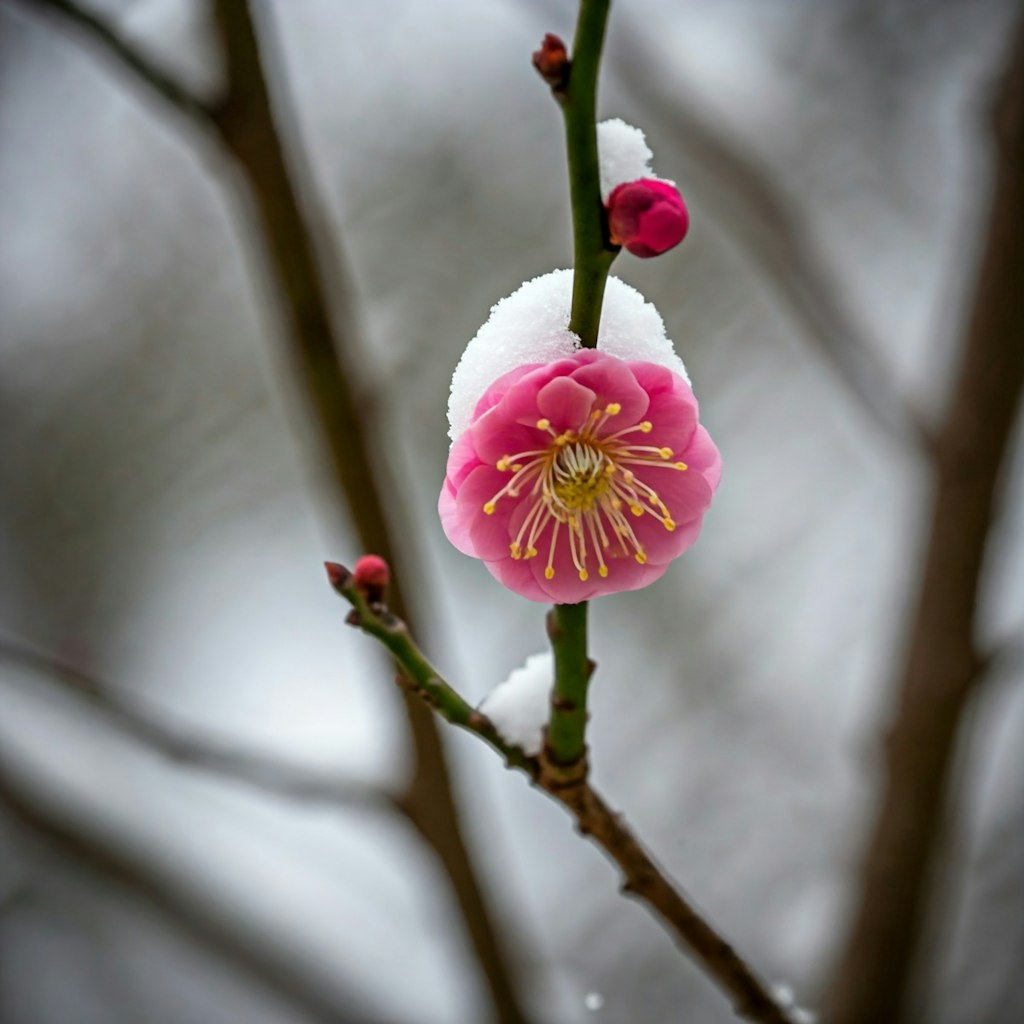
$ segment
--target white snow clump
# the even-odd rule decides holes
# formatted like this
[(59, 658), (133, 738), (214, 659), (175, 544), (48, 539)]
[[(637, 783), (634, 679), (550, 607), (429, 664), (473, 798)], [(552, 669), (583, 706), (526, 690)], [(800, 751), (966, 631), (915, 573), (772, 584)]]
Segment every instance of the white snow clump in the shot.
[[(449, 435), (453, 442), (469, 427), (478, 401), (500, 376), (528, 363), (548, 363), (575, 354), (581, 347), (579, 339), (569, 328), (573, 271), (557, 270), (531, 280), (492, 307), (491, 316), (468, 345), (454, 373), (448, 407)], [(668, 337), (660, 313), (638, 291), (613, 276), (607, 280), (596, 349), (625, 360), (644, 361), (665, 366), (690, 382), (686, 369)]]
[(483, 714), (487, 716), (507, 743), (520, 747), (527, 756), (536, 756), (542, 751), (543, 731), (550, 715), (550, 696), (554, 679), (554, 659), (550, 650), (527, 657), (524, 665), (516, 669), (483, 700), (478, 709)]
[(651, 167), (652, 152), (648, 145), (643, 131), (617, 118), (598, 123), (597, 128), (600, 186), (602, 201), (607, 206), (611, 192), (619, 185), (644, 178), (668, 181), (655, 175)]

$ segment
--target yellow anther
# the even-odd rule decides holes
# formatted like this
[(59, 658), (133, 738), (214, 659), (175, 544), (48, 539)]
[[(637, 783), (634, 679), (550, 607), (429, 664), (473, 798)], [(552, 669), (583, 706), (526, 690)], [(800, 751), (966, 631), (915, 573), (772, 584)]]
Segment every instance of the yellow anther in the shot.
[(546, 566), (544, 573), (546, 579), (550, 580), (555, 576), (555, 569), (551, 566)]
[(487, 515), (491, 515), (496, 511), (496, 506), (494, 501), (487, 501), (483, 506), (483, 510)]
[(599, 568), (599, 575), (603, 578), (608, 576), (609, 572), (607, 565), (601, 565)]
[(611, 403), (606, 406), (605, 411), (608, 415), (618, 415), (621, 411), (621, 404), (617, 403)]
[(637, 425), (637, 429), (644, 433), (649, 433), (653, 430), (653, 425), (651, 421), (644, 421)]
[(512, 559), (518, 559), (521, 557), (520, 548), (519, 544), (516, 542), (510, 542), (510, 551)]
[(611, 477), (616, 471), (616, 466), (614, 462), (609, 462), (604, 470), (605, 475)]
[(634, 558), (638, 564), (643, 565), (647, 563), (647, 557), (645, 553), (640, 551), (635, 554)]
[(536, 425), (537, 429), (544, 430), (548, 430), (550, 426), (550, 422), (547, 418), (542, 418), (536, 421)]
[(673, 467), (677, 470), (684, 471), (688, 469), (687, 463), (682, 462), (676, 462)]
[(567, 432), (562, 434), (555, 438), (555, 444), (559, 446), (563, 446), (568, 443), (572, 438), (572, 434), (569, 432)]
[(634, 504), (629, 507), (631, 512), (635, 517), (639, 517), (643, 516), (644, 512), (643, 508), (639, 505)]
[(674, 531), (677, 525), (674, 520), (669, 517), (665, 517), (662, 521), (663, 526), (670, 532)]
[(587, 581), (588, 577), (588, 573), (586, 569), (579, 569), (579, 579), (582, 581)]
[(500, 471), (507, 471), (509, 468), (509, 456), (505, 455), (498, 460), (496, 464), (496, 468)]
[(524, 467), (522, 463), (514, 463), (511, 467), (512, 470), (517, 472), (523, 469)]
[(535, 557), (538, 553), (537, 548), (529, 547), (526, 552), (524, 558), (529, 559)]
[(674, 455), (673, 450), (667, 447), (663, 447), (659, 450), (659, 454), (662, 459), (670, 459)]

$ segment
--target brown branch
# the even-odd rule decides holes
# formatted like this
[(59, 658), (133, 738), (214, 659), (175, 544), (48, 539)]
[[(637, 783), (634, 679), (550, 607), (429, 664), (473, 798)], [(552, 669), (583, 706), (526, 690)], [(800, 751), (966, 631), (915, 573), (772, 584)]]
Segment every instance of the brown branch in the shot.
[[(312, 226), (318, 219), (303, 211), (301, 199), (314, 195), (300, 146), (292, 144), (286, 158), (282, 127), (295, 124), (280, 85), (272, 105), (263, 60), (273, 33), (259, 41), (248, 3), (243, 0), (217, 0), (214, 6), (215, 22), (228, 67), (224, 98), (211, 106), (196, 100), (141, 56), (113, 30), (69, 0), (29, 0), (42, 9), (62, 13), (91, 34), (119, 64), (205, 130), (212, 126), (244, 179), (256, 213), (262, 251), (282, 313), (286, 348), (296, 367), (304, 396), (328, 450), (336, 490), (352, 517), (363, 550), (378, 553), (410, 579), (411, 541), (395, 550), (397, 503), (383, 500), (393, 490), (377, 457), (371, 466), (370, 446), (357, 400), (359, 385), (353, 369), (360, 355), (345, 298), (349, 290), (337, 239), (333, 250), (315, 247)], [(406, 697), (404, 705), (414, 749), (413, 777), (403, 801), (413, 822), (434, 850), (454, 892), (501, 1024), (524, 1024), (529, 1019), (519, 1004), (507, 935), (499, 935), (466, 843), (452, 793), (446, 758), (434, 719), (419, 702)], [(329, 279), (333, 298), (333, 319), (325, 285)], [(410, 539), (413, 531), (398, 529), (399, 535)]]
[(521, 749), (506, 742), (489, 718), (471, 708), (433, 666), (414, 641), (407, 625), (380, 603), (370, 603), (343, 565), (327, 563), (328, 578), (333, 588), (354, 608), (347, 621), (387, 647), (399, 668), (399, 685), (451, 723), (477, 735), (504, 758), (507, 766), (523, 770), (535, 784), (571, 813), (581, 834), (590, 838), (621, 870), (623, 877), (622, 891), (641, 899), (680, 944), (733, 1001), (737, 1014), (747, 1020), (767, 1024), (795, 1024), (795, 1017), (769, 990), (732, 947), (685, 897), (680, 889), (654, 861), (618, 813), (613, 812), (579, 771), (567, 775), (564, 768), (544, 754), (537, 757), (527, 756)]
[(794, 1024), (795, 1019), (726, 940), (683, 894), (680, 888), (654, 861), (620, 815), (611, 810), (588, 782), (563, 788), (544, 788), (574, 816), (581, 834), (591, 839), (621, 870), (623, 878), (621, 891), (644, 902), (671, 932), (679, 945), (693, 956), (707, 973), (732, 1000), (737, 1015), (746, 1020), (771, 1024)]
[(142, 708), (136, 700), (119, 688), (51, 655), (6, 637), (0, 637), (0, 656), (34, 670), (39, 670), (77, 696), (90, 702), (121, 731), (157, 754), (176, 764), (233, 781), (265, 793), (293, 801), (344, 809), (354, 808), (405, 812), (400, 799), (382, 787), (332, 776), (283, 759), (231, 749), (221, 741), (197, 736), (195, 732), (173, 727)]
[(263, 930), (235, 921), (210, 897), (164, 867), (157, 866), (130, 845), (78, 820), (77, 816), (56, 807), (15, 771), (9, 761), (0, 757), (0, 810), (35, 838), (105, 884), (113, 884), (167, 919), (191, 938), (311, 1019), (328, 1024), (354, 1024), (358, 1021), (379, 1021), (382, 1017), (368, 1009), (363, 1001), (352, 992), (341, 994), (342, 984), (335, 979), (328, 985), (288, 952), (262, 940)]
[(998, 485), (1024, 387), (1024, 302), (1020, 301), (1024, 272), (1024, 22), (1022, 18), (995, 116), (995, 179), (985, 247), (957, 379), (936, 449), (936, 478), (930, 536), (900, 689), (900, 701), (886, 744), (886, 784), (864, 865), (859, 905), (830, 993), (828, 1021), (833, 1024), (896, 1020), (908, 1012), (904, 1004), (925, 918), (929, 877), (942, 830), (952, 758), (964, 710), (980, 679), (982, 663), (975, 647), (977, 605), (988, 538), (997, 507)]
[[(214, 4), (215, 21), (227, 64), (227, 94), (217, 119), (221, 135), (247, 181), (261, 227), (265, 254), (278, 284), (290, 351), (297, 364), (308, 401), (327, 443), (336, 479), (365, 551), (377, 553), (393, 566), (401, 553), (408, 561), (409, 551), (398, 551), (392, 537), (397, 504), (383, 499), (390, 487), (377, 458), (371, 466), (370, 443), (357, 405), (354, 366), (358, 353), (351, 329), (343, 337), (331, 321), (324, 282), (328, 278), (343, 289), (347, 279), (336, 257), (327, 275), (323, 252), (316, 252), (310, 223), (301, 210), (299, 195), (312, 195), (311, 178), (297, 145), (290, 146), (290, 159), (286, 161), (281, 125), (295, 123), (280, 88), (273, 109), (262, 54), (272, 33), (259, 42), (248, 1), (219, 0)], [(415, 751), (414, 775), (405, 800), (410, 816), (436, 854), (451, 883), (499, 1019), (504, 1024), (523, 1024), (528, 1019), (519, 1002), (506, 937), (499, 937), (466, 844), (454, 802), (445, 755), (434, 719), (419, 703), (405, 697), (405, 708)]]

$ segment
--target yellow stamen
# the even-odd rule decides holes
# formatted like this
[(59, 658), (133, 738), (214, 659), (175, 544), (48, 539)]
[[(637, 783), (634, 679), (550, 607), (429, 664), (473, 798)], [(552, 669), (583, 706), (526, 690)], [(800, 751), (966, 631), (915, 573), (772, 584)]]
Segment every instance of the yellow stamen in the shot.
[[(492, 515), (501, 499), (507, 496), (523, 504), (518, 531), (508, 548), (513, 559), (522, 560), (538, 557), (540, 545), (549, 547), (543, 578), (550, 580), (556, 577), (555, 557), (561, 543), (563, 559), (567, 553), (580, 580), (586, 582), (595, 571), (603, 580), (611, 574), (605, 556), (631, 557), (640, 565), (647, 565), (648, 557), (633, 521), (651, 516), (670, 532), (678, 528), (671, 512), (649, 481), (653, 467), (685, 471), (686, 463), (673, 461), (675, 454), (672, 448), (631, 442), (639, 434), (650, 434), (655, 427), (650, 420), (613, 432), (606, 427), (609, 418), (622, 413), (622, 403), (610, 402), (600, 407), (591, 407), (576, 427), (557, 433), (547, 418), (536, 419), (536, 428), (550, 434), (539, 449), (505, 454), (495, 464), (499, 471), (510, 474), (502, 488), (483, 506), (485, 514)], [(560, 533), (564, 525), (568, 533), (568, 553)]]

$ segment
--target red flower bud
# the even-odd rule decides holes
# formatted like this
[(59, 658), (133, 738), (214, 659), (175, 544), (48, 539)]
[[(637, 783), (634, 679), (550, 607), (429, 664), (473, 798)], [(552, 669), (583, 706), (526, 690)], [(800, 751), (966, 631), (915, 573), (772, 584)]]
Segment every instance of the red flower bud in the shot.
[(544, 36), (540, 48), (532, 54), (532, 61), (533, 65), (543, 80), (557, 92), (564, 90), (567, 81), (570, 64), (564, 42), (556, 35), (549, 33)]
[(631, 253), (642, 258), (657, 256), (674, 247), (685, 237), (689, 224), (689, 215), (685, 204), (678, 190), (667, 182), (655, 179), (641, 179), (618, 185), (609, 195), (608, 214), (610, 237), (613, 244), (624, 246)]
[(371, 604), (381, 602), (390, 577), (390, 570), (385, 560), (376, 555), (368, 554), (359, 558), (353, 569), (352, 580), (355, 587), (360, 590)]

